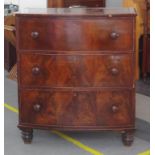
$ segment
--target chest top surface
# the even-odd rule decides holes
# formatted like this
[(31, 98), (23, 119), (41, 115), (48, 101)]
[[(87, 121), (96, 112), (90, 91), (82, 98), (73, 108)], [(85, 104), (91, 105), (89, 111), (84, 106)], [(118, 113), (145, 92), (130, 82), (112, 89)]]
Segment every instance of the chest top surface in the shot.
[(15, 14), (18, 16), (51, 16), (110, 16), (108, 15), (117, 16), (135, 16), (136, 14), (135, 9), (133, 8), (107, 8), (99, 7), (97, 8), (44, 8), (24, 9), (17, 13)]

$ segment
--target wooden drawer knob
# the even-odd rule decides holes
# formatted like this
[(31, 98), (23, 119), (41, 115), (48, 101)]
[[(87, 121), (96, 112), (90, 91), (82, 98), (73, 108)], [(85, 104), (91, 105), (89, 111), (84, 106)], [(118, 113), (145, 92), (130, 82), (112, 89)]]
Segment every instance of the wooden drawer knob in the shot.
[(119, 37), (119, 33), (115, 32), (112, 32), (110, 35), (111, 38), (113, 39), (117, 39)]
[(37, 66), (36, 66), (32, 68), (32, 74), (35, 75), (39, 75), (40, 73), (40, 68)]
[(33, 107), (34, 111), (39, 112), (41, 109), (41, 105), (40, 104), (37, 104), (33, 105)]
[(39, 36), (39, 32), (31, 32), (31, 36), (33, 39), (37, 39)]
[(118, 69), (114, 67), (115, 68), (111, 68), (111, 74), (114, 75), (118, 75), (119, 74), (119, 70)]
[(114, 113), (118, 112), (119, 108), (118, 106), (114, 105), (112, 107), (112, 112)]

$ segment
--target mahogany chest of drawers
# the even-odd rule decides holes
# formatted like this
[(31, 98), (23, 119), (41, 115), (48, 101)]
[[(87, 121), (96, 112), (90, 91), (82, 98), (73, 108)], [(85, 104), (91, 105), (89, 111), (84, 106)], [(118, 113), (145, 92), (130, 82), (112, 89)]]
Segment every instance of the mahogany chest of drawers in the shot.
[(16, 18), (18, 69), (19, 119), (19, 123), (18, 127), (22, 130), (22, 137), (25, 143), (30, 143), (32, 139), (33, 129), (50, 129), (74, 131), (84, 131), (90, 130), (94, 131), (105, 130), (119, 131), (122, 135), (122, 139), (125, 145), (131, 145), (133, 138), (135, 115), (135, 95), (134, 74), (135, 52), (135, 18), (136, 14), (133, 8), (119, 9), (97, 8), (76, 8), (72, 9), (66, 8), (55, 8), (51, 9), (35, 9), (16, 14)]

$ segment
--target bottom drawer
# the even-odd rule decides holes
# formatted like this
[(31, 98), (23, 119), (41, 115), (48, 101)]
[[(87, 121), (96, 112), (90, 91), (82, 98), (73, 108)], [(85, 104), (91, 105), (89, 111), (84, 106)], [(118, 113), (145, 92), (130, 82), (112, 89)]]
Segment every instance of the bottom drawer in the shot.
[(119, 126), (130, 125), (129, 126), (133, 124), (134, 112), (134, 103), (132, 103), (133, 96), (132, 95), (132, 91), (126, 90), (107, 90), (93, 91), (95, 90), (89, 91), (68, 91), (58, 90), (60, 91), (55, 90), (49, 91), (27, 90), (20, 90), (20, 123), (32, 124), (39, 125), (74, 126), (102, 126), (115, 127)]

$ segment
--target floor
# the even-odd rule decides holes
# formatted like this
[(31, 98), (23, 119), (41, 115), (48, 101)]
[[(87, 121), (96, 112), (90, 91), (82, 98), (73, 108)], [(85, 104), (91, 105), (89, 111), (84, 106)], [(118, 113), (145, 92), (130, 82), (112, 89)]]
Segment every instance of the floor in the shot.
[(136, 92), (147, 96), (150, 96), (150, 79), (148, 76), (145, 81), (141, 78), (141, 79), (136, 82)]
[[(17, 127), (18, 119), (18, 113), (16, 113), (16, 109), (5, 108), (5, 155), (35, 155), (33, 154), (40, 155), (44, 154), (47, 155), (92, 155), (90, 154), (97, 155), (149, 155), (149, 107), (150, 98), (148, 96), (137, 93), (136, 96), (136, 127), (137, 129), (135, 135), (135, 141), (131, 147), (125, 147), (121, 141), (121, 137), (119, 133), (109, 132), (83, 132), (85, 133), (77, 132), (65, 132), (65, 133), (54, 131), (48, 131), (34, 130), (34, 136), (33, 140), (32, 145), (24, 144), (21, 138), (20, 131)], [(7, 72), (5, 72), (5, 102), (6, 104), (17, 108), (17, 82), (7, 79)]]

